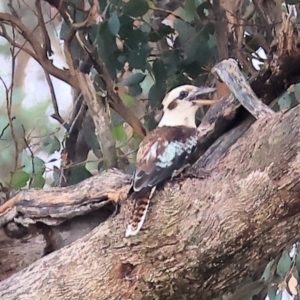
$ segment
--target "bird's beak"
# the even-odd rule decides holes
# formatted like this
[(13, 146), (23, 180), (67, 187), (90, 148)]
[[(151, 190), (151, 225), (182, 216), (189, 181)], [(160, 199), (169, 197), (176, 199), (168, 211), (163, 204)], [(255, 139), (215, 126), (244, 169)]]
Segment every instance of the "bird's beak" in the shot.
[(214, 100), (199, 99), (199, 96), (202, 95), (210, 93), (216, 91), (216, 88), (206, 87), (199, 87), (194, 93), (189, 96), (187, 100), (192, 102), (194, 105), (199, 106), (212, 105), (216, 103), (216, 101)]
[(213, 100), (199, 99), (197, 100), (193, 100), (192, 103), (197, 106), (209, 106), (214, 104), (218, 101)]

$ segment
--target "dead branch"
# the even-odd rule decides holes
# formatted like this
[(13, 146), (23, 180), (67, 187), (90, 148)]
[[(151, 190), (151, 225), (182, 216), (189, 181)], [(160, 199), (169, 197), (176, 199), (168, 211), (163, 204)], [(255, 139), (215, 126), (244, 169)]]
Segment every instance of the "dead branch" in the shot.
[[(194, 167), (196, 169), (201, 168), (209, 162), (215, 162), (241, 137), (254, 121), (250, 116), (246, 119), (245, 111), (238, 100), (236, 100), (233, 94), (229, 94), (218, 101), (218, 103), (210, 107), (203, 119), (199, 127), (199, 138), (198, 157), (205, 153), (204, 157), (201, 157)], [(254, 77), (250, 79), (250, 85), (253, 91), (262, 102), (268, 105), (284, 92), (285, 92), (290, 85), (300, 82), (300, 72), (298, 66), (300, 62), (299, 39), (298, 33), (294, 26), (294, 19), (288, 17), (283, 19), (281, 37), (274, 53), (270, 54), (270, 58), (260, 72)], [(240, 89), (238, 82), (244, 81), (243, 75), (238, 69), (226, 68), (222, 76), (228, 76), (232, 83), (230, 87), (240, 99), (247, 97), (252, 98), (256, 96), (249, 92), (249, 89), (245, 86)], [(238, 129), (233, 129), (228, 133), (226, 137), (222, 136), (232, 125), (233, 123), (238, 124), (243, 122)], [(290, 38), (293, 46), (291, 51), (285, 52), (284, 46)]]
[(110, 201), (117, 203), (122, 200), (126, 199), (131, 177), (115, 169), (111, 169), (98, 175), (88, 179), (77, 185), (59, 188), (54, 188), (40, 190), (38, 189), (32, 189), (21, 191), (15, 196), (1, 206), (0, 207), (0, 226), (2, 226), (10, 221), (14, 220), (23, 225), (27, 225), (35, 223), (39, 221), (49, 225), (58, 225), (66, 220), (92, 211), (98, 209)]
[[(220, 79), (230, 88), (231, 88), (232, 92), (239, 101), (247, 111), (251, 113), (256, 119), (264, 118), (273, 114), (273, 110), (261, 102), (256, 96), (250, 86), (246, 81), (242, 74), (238, 74), (240, 71), (237, 62), (232, 59), (228, 59), (230, 60), (223, 61), (217, 64), (211, 71)], [(236, 74), (236, 77), (231, 75)]]

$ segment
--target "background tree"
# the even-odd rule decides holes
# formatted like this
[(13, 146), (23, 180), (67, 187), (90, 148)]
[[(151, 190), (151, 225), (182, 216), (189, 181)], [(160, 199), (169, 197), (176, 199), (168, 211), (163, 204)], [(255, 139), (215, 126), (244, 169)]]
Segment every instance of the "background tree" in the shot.
[[(4, 102), (0, 120), (3, 173), (1, 180), (4, 204), (0, 208), (0, 222), (8, 236), (23, 237), (27, 232), (28, 248), (20, 247), (20, 240), (10, 240), (2, 233), (3, 249), (0, 245), (1, 273), (2, 298), (14, 298), (23, 293), (32, 299), (49, 296), (47, 289), (40, 284), (46, 277), (50, 281), (54, 299), (73, 297), (77, 293), (81, 299), (155, 299), (193, 299), (199, 294), (205, 299), (226, 296), (230, 299), (263, 299), (268, 292), (270, 299), (281, 299), (285, 287), (291, 295), (298, 295), (298, 245), (290, 257), (283, 249), (297, 240), (297, 201), (299, 176), (297, 171), (299, 146), (297, 138), (298, 127), (298, 106), (284, 115), (274, 114), (259, 102), (256, 97), (276, 111), (293, 107), (297, 102), (299, 91), (299, 39), (297, 25), (298, 1), (202, 1), (197, 0), (175, 1), (146, 1), (142, 0), (116, 1), (21, 1), (5, 1), (0, 18), (0, 35), (7, 40), (9, 47), (3, 46), (12, 63), (11, 81), (2, 76)], [(163, 96), (172, 88), (185, 83), (218, 86), (215, 98), (222, 100), (207, 112), (199, 111), (199, 159), (193, 170), (205, 167), (212, 171), (210, 178), (185, 182), (180, 192), (178, 183), (159, 194), (148, 220), (148, 230), (133, 241), (123, 242), (123, 226), (128, 218), (125, 204), (116, 218), (108, 218), (115, 209), (111, 202), (125, 201), (129, 175), (133, 171), (137, 147), (145, 134), (156, 126)], [(24, 73), (30, 56), (41, 65), (51, 95), (52, 117), (60, 127), (49, 124), (36, 125), (29, 114), (49, 115), (46, 103), (28, 110), (22, 108)], [(60, 113), (64, 100), (58, 98), (52, 82), (55, 77), (72, 87), (72, 105), (66, 118)], [(37, 191), (30, 188), (44, 188), (49, 160), (46, 156), (60, 152), (59, 167), (55, 167), (49, 182), (55, 189)], [(226, 58), (235, 58), (239, 63), (240, 69), (256, 94), (252, 93), (233, 61), (216, 64)], [(65, 68), (58, 68), (52, 61), (52, 50), (65, 61)], [(65, 292), (60, 288), (55, 275), (70, 283), (71, 289)], [(89, 232), (101, 223), (95, 230), (69, 247), (64, 247)], [(39, 243), (38, 231), (45, 237), (46, 245)], [(72, 264), (77, 271), (75, 277), (67, 270)], [(39, 260), (42, 252), (52, 254)], [(255, 124), (247, 109), (259, 121)], [(29, 189), (16, 195), (19, 188)], [(84, 265), (89, 269), (90, 275), (85, 274)], [(41, 275), (35, 272), (43, 265)], [(7, 277), (20, 270), (16, 277)], [(63, 47), (59, 46), (58, 39), (63, 40)], [(15, 254), (7, 257), (12, 248)], [(30, 268), (22, 269), (36, 261)], [(121, 172), (107, 169), (118, 168)], [(193, 194), (193, 183), (197, 192)], [(98, 263), (94, 270), (93, 261)]]

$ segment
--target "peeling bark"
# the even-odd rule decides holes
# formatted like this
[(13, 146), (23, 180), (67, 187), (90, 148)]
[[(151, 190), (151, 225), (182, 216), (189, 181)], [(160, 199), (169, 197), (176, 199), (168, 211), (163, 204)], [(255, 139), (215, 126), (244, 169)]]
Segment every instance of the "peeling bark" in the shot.
[(193, 299), (195, 295), (201, 295), (201, 299), (216, 298), (234, 287), (237, 283), (256, 270), (288, 244), (297, 240), (300, 225), (300, 180), (299, 171), (300, 165), (299, 120), (300, 106), (284, 114), (280, 113), (256, 122), (218, 164), (214, 166), (210, 177), (204, 180), (188, 179), (180, 183), (167, 183), (163, 191), (157, 193), (153, 200), (144, 228), (138, 236), (128, 239), (124, 237), (125, 225), (130, 213), (127, 205), (123, 205), (120, 213), (100, 225), (87, 235), (72, 244), (52, 253), (0, 283), (0, 299), (8, 299), (118, 299), (176, 299), (180, 298)]

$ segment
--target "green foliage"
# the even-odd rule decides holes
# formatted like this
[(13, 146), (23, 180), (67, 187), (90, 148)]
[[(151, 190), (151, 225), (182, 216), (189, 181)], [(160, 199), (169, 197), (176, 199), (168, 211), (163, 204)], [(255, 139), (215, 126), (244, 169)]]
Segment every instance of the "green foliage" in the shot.
[(83, 136), (89, 148), (90, 149), (92, 150), (96, 157), (100, 158), (102, 157), (101, 148), (99, 144), (99, 142), (94, 130), (90, 130), (92, 129), (87, 125), (84, 122), (82, 126)]
[(126, 106), (130, 107), (135, 105), (136, 99), (134, 97), (127, 94), (124, 94), (120, 95), (121, 100), (123, 101)]
[(140, 17), (147, 13), (147, 12), (149, 8), (148, 2), (144, 0), (131, 0), (126, 3), (125, 4), (123, 9), (124, 15), (128, 15), (132, 17)]
[(125, 143), (127, 138), (127, 136), (125, 132), (124, 126), (122, 125), (118, 125), (120, 126), (114, 126), (112, 129), (113, 134), (114, 138), (116, 141), (116, 147), (118, 147)]
[(262, 291), (265, 286), (267, 287), (266, 292), (270, 300), (282, 299), (282, 293), (285, 288), (289, 294), (296, 297), (295, 299), (300, 299), (299, 294), (300, 288), (299, 284), (300, 264), (300, 244), (296, 244), (291, 251), (285, 251), (279, 256), (271, 260), (266, 266), (262, 275), (260, 279), (255, 282), (245, 282), (238, 286), (235, 293), (232, 297), (238, 294), (238, 295), (243, 294), (245, 298), (250, 299), (255, 295)]
[(132, 74), (131, 76), (124, 80), (123, 85), (129, 86), (133, 86), (139, 84), (145, 79), (146, 75), (141, 73), (134, 73), (136, 74)]
[(274, 266), (275, 262), (274, 258), (273, 260), (270, 261), (267, 265), (261, 278), (265, 281), (267, 281), (271, 279), (273, 277), (274, 273), (273, 271), (272, 273), (272, 267)]
[(22, 170), (16, 170), (18, 171), (14, 172), (11, 178), (11, 182), (10, 183), (11, 187), (15, 189), (19, 189), (25, 187), (30, 177), (30, 175), (26, 172)]
[(288, 252), (286, 250), (282, 255), (277, 265), (276, 273), (278, 274), (281, 280), (283, 280), (284, 277), (290, 269), (292, 262), (291, 258), (290, 257)]
[(119, 31), (120, 27), (120, 22), (117, 14), (116, 12), (112, 14), (108, 21), (108, 26), (110, 30), (113, 35), (117, 35)]
[(52, 154), (56, 151), (59, 151), (61, 147), (61, 145), (59, 139), (54, 135), (48, 135), (50, 136), (46, 136), (43, 141), (43, 145), (45, 150), (48, 154)]
[(275, 107), (276, 112), (277, 111), (280, 110), (284, 110), (289, 109), (293, 107), (299, 103), (300, 95), (300, 84), (294, 84), (281, 96), (279, 98), (277, 102), (277, 106), (279, 107)]
[(299, 4), (300, 2), (299, 0), (285, 0), (285, 3), (290, 5)]
[(152, 42), (156, 42), (171, 34), (174, 34), (175, 32), (173, 28), (169, 26), (164, 24), (165, 23), (161, 23), (159, 26), (159, 28), (157, 30), (152, 28), (151, 29), (149, 33), (149, 41)]
[(164, 82), (160, 82), (162, 83), (157, 83), (151, 86), (148, 97), (150, 105), (153, 107), (158, 107), (161, 102), (161, 101), (166, 93), (166, 86)]
[(282, 291), (278, 292), (280, 293), (276, 293), (278, 294), (276, 295), (274, 300), (281, 300), (282, 298)]
[[(190, 82), (183, 73), (194, 78), (203, 75), (203, 67), (215, 57), (216, 53), (216, 44), (214, 36), (214, 29), (212, 23), (203, 23), (199, 20), (195, 23), (198, 11), (195, 9), (204, 3), (200, 0), (194, 1), (186, 1), (185, 9), (183, 13), (185, 15), (184, 19), (177, 19), (174, 25), (177, 32), (178, 36), (175, 42), (175, 46), (168, 51), (164, 51), (159, 58), (151, 62), (149, 56), (151, 49), (148, 42), (156, 42), (175, 33), (174, 29), (167, 25), (160, 23), (158, 27), (152, 18), (145, 15), (155, 6), (151, 1), (137, 0), (131, 0), (126, 3), (119, 1), (103, 1), (99, 1), (102, 9), (105, 13), (105, 20), (102, 24), (93, 26), (88, 30), (91, 39), (94, 43), (98, 50), (100, 57), (104, 60), (113, 80), (117, 80), (117, 73), (121, 71), (125, 63), (128, 62), (130, 67), (145, 72), (146, 70), (155, 75), (155, 81), (151, 89), (150, 100), (151, 106), (158, 107), (162, 97), (166, 92), (177, 85)], [(133, 75), (133, 77), (128, 79), (129, 93), (133, 96), (137, 96), (143, 92), (138, 82), (139, 78), (142, 82), (142, 75)], [(141, 26), (135, 26), (133, 16), (144, 22)], [(123, 47), (119, 49), (116, 43), (116, 37), (123, 43)], [(81, 14), (77, 15), (76, 20), (80, 21)], [(138, 80), (134, 83), (130, 81)]]
[(30, 187), (33, 188), (43, 188), (45, 184), (45, 178), (40, 174), (34, 174), (32, 177), (33, 180)]
[(92, 176), (92, 174), (86, 169), (84, 165), (80, 165), (72, 167), (71, 172), (71, 174), (68, 181), (69, 185), (74, 185)]
[[(153, 16), (155, 5), (152, 1), (140, 0), (131, 0), (127, 2), (115, 0), (111, 1), (101, 0), (99, 2), (105, 19), (101, 24), (93, 25), (85, 30), (97, 50), (98, 54), (105, 63), (113, 80), (128, 88), (128, 94), (120, 94), (122, 101), (129, 107), (133, 108), (137, 103), (136, 97), (147, 90), (150, 108), (161, 108), (161, 101), (166, 93), (175, 86), (182, 84), (191, 83), (191, 80), (202, 83), (206, 80), (207, 76), (203, 68), (213, 60), (216, 54), (216, 43), (213, 24), (207, 21), (205, 14), (200, 15), (206, 7), (203, 0), (188, 0), (180, 13), (180, 18), (177, 18), (173, 28), (160, 22), (158, 24)], [(113, 135), (118, 146), (123, 145), (130, 137), (126, 136), (123, 125), (124, 120), (112, 110), (111, 115)], [(174, 45), (168, 49), (163, 51), (157, 57), (151, 58), (152, 45), (148, 42), (157, 42), (170, 37), (174, 40)], [(87, 129), (83, 129), (86, 141), (97, 157), (101, 157), (100, 147), (96, 136)], [(58, 142), (47, 137), (46, 143), (47, 152), (52, 153), (58, 150), (60, 146)], [(135, 69), (132, 75), (124, 80), (118, 78), (117, 74), (122, 73), (125, 63), (128, 63), (130, 70)], [(85, 14), (72, 7), (71, 12), (76, 22), (83, 21)], [(80, 55), (80, 50), (76, 43), (72, 43), (72, 55), (76, 60)], [(69, 27), (64, 24), (60, 35), (64, 39), (68, 38)], [(156, 122), (148, 118), (145, 124), (151, 127)], [(97, 84), (105, 89), (103, 82), (98, 77)], [(177, 38), (171, 36), (178, 33)], [(152, 79), (146, 80), (146, 76)], [(141, 23), (136, 23), (137, 19)]]
[(275, 300), (277, 291), (277, 287), (275, 284), (275, 286), (270, 285), (269, 287), (268, 285), (267, 293), (269, 297), (270, 300)]
[[(143, 80), (145, 79), (146, 75), (142, 73), (136, 73), (134, 74), (133, 74), (127, 78), (122, 82), (122, 85), (127, 86), (129, 89), (129, 94), (132, 96), (136, 96), (142, 93), (142, 89), (140, 85)], [(125, 101), (130, 99), (127, 98)], [(130, 102), (132, 102), (131, 100)]]

